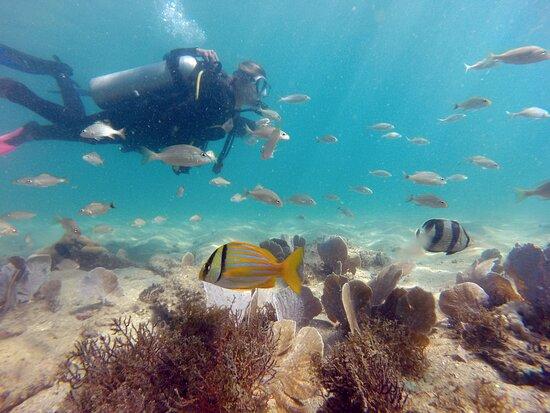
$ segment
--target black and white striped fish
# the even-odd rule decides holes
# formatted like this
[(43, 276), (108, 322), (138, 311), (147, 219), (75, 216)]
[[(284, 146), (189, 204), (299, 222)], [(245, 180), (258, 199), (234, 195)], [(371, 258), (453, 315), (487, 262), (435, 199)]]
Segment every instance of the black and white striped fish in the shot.
[(421, 229), (416, 230), (416, 236), (421, 242), (424, 249), (430, 252), (444, 252), (449, 255), (459, 252), (467, 248), (470, 243), (470, 237), (458, 221), (442, 219), (430, 219), (423, 224)]

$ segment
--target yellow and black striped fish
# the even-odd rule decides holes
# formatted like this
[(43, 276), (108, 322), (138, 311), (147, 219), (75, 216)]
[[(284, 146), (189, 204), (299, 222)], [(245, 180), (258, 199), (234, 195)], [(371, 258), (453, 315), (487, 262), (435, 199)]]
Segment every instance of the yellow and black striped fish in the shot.
[(243, 289), (248, 290), (258, 288), (273, 288), (276, 284), (277, 278), (282, 278), (291, 289), (299, 295), (301, 288), (301, 282), (298, 272), (298, 268), (302, 262), (304, 251), (301, 247), (297, 249), (281, 263), (268, 251), (255, 245), (242, 242), (231, 242), (216, 249), (210, 256), (200, 271), (199, 279), (228, 289)]

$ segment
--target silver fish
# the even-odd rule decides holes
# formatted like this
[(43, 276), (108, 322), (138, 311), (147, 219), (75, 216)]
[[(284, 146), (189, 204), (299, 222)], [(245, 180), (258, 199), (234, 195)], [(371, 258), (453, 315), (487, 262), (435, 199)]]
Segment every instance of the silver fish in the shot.
[(464, 63), (465, 68), (465, 72), (469, 72), (471, 70), (482, 70), (491, 68), (499, 64), (499, 61), (494, 59), (492, 56), (489, 56), (484, 59), (477, 62), (471, 65)]
[(238, 203), (242, 202), (246, 200), (246, 197), (239, 193), (235, 193), (230, 199), (231, 202)]
[(354, 218), (355, 216), (355, 214), (348, 208), (344, 206), (337, 207), (343, 215), (349, 218)]
[(162, 224), (167, 221), (167, 218), (163, 216), (157, 216), (153, 218), (152, 222), (155, 224)]
[(256, 200), (267, 204), (274, 205), (278, 207), (282, 207), (283, 203), (280, 197), (275, 192), (260, 185), (257, 185), (252, 191), (245, 190), (243, 196), (252, 198)]
[(268, 126), (271, 124), (271, 120), (268, 118), (262, 118), (256, 121), (255, 122), (255, 128), (260, 128)]
[(194, 215), (189, 218), (190, 223), (191, 222), (198, 222), (202, 221), (202, 216), (198, 214), (196, 214)]
[(373, 191), (369, 188), (365, 186), (351, 186), (350, 189), (351, 190), (358, 193), (366, 195), (372, 195), (373, 193)]
[(83, 234), (82, 233), (77, 223), (73, 219), (67, 218), (63, 218), (57, 217), (56, 220), (63, 228), (65, 232), (65, 236), (68, 237), (79, 237)]
[(374, 171), (369, 171), (369, 174), (379, 177), (388, 178), (392, 176), (388, 171), (384, 170), (372, 170)]
[(281, 132), (279, 128), (276, 128), (273, 132), (270, 138), (263, 147), (261, 151), (261, 158), (262, 160), (266, 160), (272, 158), (273, 158), (274, 153), (279, 141), (281, 140)]
[(439, 118), (438, 120), (443, 123), (452, 123), (462, 119), (466, 117), (468, 115), (462, 114), (453, 114), (443, 118)]
[(383, 135), (382, 138), (389, 139), (396, 139), (401, 137), (402, 135), (396, 132), (390, 132), (388, 133)]
[(533, 189), (516, 189), (517, 201), (521, 201), (528, 197), (537, 196), (545, 200), (550, 200), (550, 179), (540, 185)]
[(407, 200), (407, 202), (411, 202), (417, 205), (421, 206), (425, 206), (433, 208), (447, 208), (448, 206), (447, 202), (440, 198), (432, 194), (426, 194), (424, 195), (415, 196), (411, 195)]
[(497, 61), (509, 64), (526, 64), (535, 63), (550, 59), (550, 54), (544, 49), (540, 47), (536, 46), (527, 46), (509, 50), (501, 54), (490, 54), (491, 58)]
[(259, 110), (262, 116), (269, 119), (269, 120), (278, 122), (281, 121), (281, 117), (279, 113), (273, 110), (269, 109), (261, 109)]
[(463, 102), (454, 104), (454, 109), (469, 110), (474, 110), (484, 108), (490, 106), (492, 103), (492, 101), (486, 98), (482, 97), (472, 97)]
[(465, 175), (461, 174), (454, 174), (446, 178), (447, 181), (452, 182), (458, 182), (467, 180), (469, 178)]
[(185, 188), (183, 186), (179, 186), (176, 192), (176, 196), (179, 198), (182, 198), (185, 192)]
[(317, 137), (315, 138), (317, 143), (325, 143), (330, 144), (337, 143), (338, 141), (338, 139), (333, 135), (328, 134), (321, 137)]
[(430, 144), (430, 142), (428, 139), (421, 137), (415, 137), (410, 139), (408, 137), (407, 139), (410, 143), (421, 146)]
[(395, 128), (393, 124), (387, 123), (381, 122), (383, 123), (377, 123), (375, 124), (370, 126), (371, 129), (382, 131), (392, 130)]
[(251, 130), (246, 124), (245, 129), (246, 133), (252, 137), (264, 139), (269, 140), (272, 138), (275, 131), (279, 130), (279, 140), (289, 140), (290, 138), (289, 134), (281, 130), (268, 124), (268, 125), (256, 128), (255, 130)]
[(446, 180), (435, 172), (425, 171), (420, 171), (410, 175), (404, 172), (403, 172), (405, 179), (406, 179), (418, 184), (437, 186), (446, 185)]
[(208, 182), (212, 185), (219, 187), (223, 187), (227, 186), (231, 184), (231, 182), (220, 176), (212, 179)]
[(96, 234), (105, 234), (113, 232), (113, 228), (108, 225), (101, 224), (93, 227), (92, 232)]
[(34, 218), (36, 215), (36, 213), (24, 211), (12, 211), (0, 216), (0, 219), (8, 221), (15, 220), (26, 220)]
[(326, 194), (324, 198), (330, 201), (340, 202), (341, 200), (341, 199), (338, 195), (334, 194)]
[(530, 107), (522, 110), (518, 112), (512, 112), (506, 111), (506, 114), (513, 118), (519, 116), (533, 119), (537, 119), (550, 118), (550, 114), (545, 110), (541, 108), (535, 107)]
[(291, 104), (295, 104), (304, 103), (311, 100), (311, 99), (308, 95), (300, 94), (292, 94), (287, 96), (279, 98), (279, 102), (282, 102)]
[(110, 210), (115, 208), (115, 206), (112, 202), (108, 203), (92, 202), (79, 210), (79, 213), (82, 215), (94, 217), (106, 214)]
[(16, 184), (25, 186), (38, 187), (42, 188), (54, 186), (63, 183), (68, 183), (68, 179), (54, 176), (46, 173), (43, 173), (34, 177), (26, 177), (20, 178), (12, 182)]
[(104, 121), (97, 121), (84, 129), (80, 134), (81, 137), (98, 141), (104, 138), (115, 139), (118, 135), (121, 139), (125, 139), (125, 129), (116, 130), (110, 125)]
[(316, 201), (310, 196), (306, 194), (296, 194), (291, 196), (288, 200), (292, 203), (297, 205), (308, 206), (313, 206), (317, 205)]
[(2, 220), (0, 220), (0, 237), (10, 236), (14, 236), (18, 234), (18, 230), (13, 226), (7, 222)]
[(496, 162), (492, 160), (491, 159), (481, 155), (476, 155), (467, 159), (469, 162), (484, 169), (499, 169), (500, 165)]
[(131, 225), (133, 227), (140, 228), (146, 225), (146, 221), (141, 218), (136, 218)]
[(100, 155), (96, 152), (92, 152), (84, 155), (82, 157), (83, 160), (94, 166), (100, 166), (104, 164), (104, 162)]
[(153, 161), (161, 161), (169, 165), (179, 167), (196, 167), (215, 162), (216, 158), (212, 151), (204, 151), (201, 149), (191, 145), (181, 144), (183, 145), (175, 145), (164, 148), (161, 152), (156, 153), (144, 147), (141, 150), (143, 156), (142, 163), (147, 163)]

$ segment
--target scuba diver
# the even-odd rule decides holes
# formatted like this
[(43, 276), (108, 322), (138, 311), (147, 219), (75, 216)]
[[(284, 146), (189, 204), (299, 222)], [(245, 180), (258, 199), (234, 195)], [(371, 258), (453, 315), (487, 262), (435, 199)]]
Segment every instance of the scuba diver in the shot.
[[(31, 122), (0, 137), (0, 155), (14, 151), (20, 144), (35, 140), (67, 140), (98, 144), (111, 143), (122, 144), (122, 151), (136, 151), (143, 147), (156, 151), (172, 145), (187, 144), (206, 150), (209, 141), (227, 138), (213, 169), (215, 173), (219, 173), (236, 136), (244, 136), (248, 128), (255, 129), (255, 123), (240, 114), (247, 111), (259, 113), (259, 109), (267, 107), (260, 100), (268, 95), (270, 88), (264, 69), (254, 61), (243, 61), (231, 76), (224, 72), (215, 51), (196, 48), (176, 49), (165, 55), (162, 62), (97, 77), (91, 80), (89, 91), (81, 90), (71, 78), (72, 69), (56, 57), (51, 61), (38, 58), (0, 44), (0, 63), (10, 68), (32, 74), (50, 75), (56, 79), (64, 105), (51, 102), (38, 96), (23, 84), (10, 78), (0, 78), (0, 97), (25, 107), (52, 123), (48, 125), (40, 125), (36, 122)], [(80, 137), (81, 132), (96, 121), (108, 121), (116, 129), (125, 128), (126, 139), (122, 141), (107, 139), (96, 141)], [(89, 95), (103, 111), (91, 115), (86, 115), (80, 95)], [(173, 167), (175, 173), (188, 173), (189, 168)], [(232, 129), (221, 127), (232, 123)]]

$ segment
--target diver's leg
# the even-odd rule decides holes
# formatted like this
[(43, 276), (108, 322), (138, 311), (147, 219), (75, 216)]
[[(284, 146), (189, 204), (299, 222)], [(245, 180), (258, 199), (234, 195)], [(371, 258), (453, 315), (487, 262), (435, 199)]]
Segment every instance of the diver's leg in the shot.
[[(69, 77), (70, 75), (66, 73), (59, 73), (54, 76), (60, 90), (64, 105), (67, 110), (71, 112), (72, 116), (76, 119), (85, 117), (85, 109), (78, 92), (76, 83)], [(54, 55), (53, 57), (58, 64), (63, 64), (58, 57)]]
[(19, 51), (2, 44), (0, 44), (0, 64), (4, 65), (12, 69), (32, 74), (55, 75), (63, 73), (71, 77), (72, 73), (72, 69), (67, 65), (58, 61), (51, 61), (35, 57)]
[(25, 107), (53, 123), (63, 125), (72, 125), (76, 119), (72, 111), (65, 107), (41, 98), (34, 93), (23, 84), (12, 79), (6, 78), (0, 78), (0, 97), (4, 97), (12, 102)]

